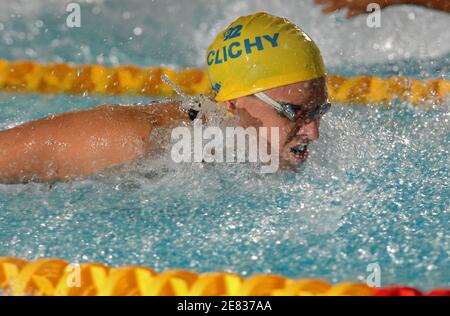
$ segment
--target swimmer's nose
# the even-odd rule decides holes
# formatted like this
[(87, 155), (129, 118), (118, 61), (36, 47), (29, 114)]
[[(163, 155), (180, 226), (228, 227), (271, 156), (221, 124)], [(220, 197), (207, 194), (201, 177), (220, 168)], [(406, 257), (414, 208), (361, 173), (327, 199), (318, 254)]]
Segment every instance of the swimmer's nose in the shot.
[(317, 140), (319, 137), (319, 121), (317, 120), (313, 120), (305, 124), (299, 129), (298, 134), (299, 135), (303, 135), (308, 137), (310, 141)]

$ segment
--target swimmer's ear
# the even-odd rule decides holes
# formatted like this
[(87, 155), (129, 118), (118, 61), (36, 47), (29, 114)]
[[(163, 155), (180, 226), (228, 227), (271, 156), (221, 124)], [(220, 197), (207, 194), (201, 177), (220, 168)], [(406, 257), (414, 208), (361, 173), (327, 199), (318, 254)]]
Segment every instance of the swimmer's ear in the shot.
[(223, 103), (227, 111), (232, 113), (235, 114), (236, 114), (236, 101), (234, 100), (227, 100), (229, 101), (224, 101)]

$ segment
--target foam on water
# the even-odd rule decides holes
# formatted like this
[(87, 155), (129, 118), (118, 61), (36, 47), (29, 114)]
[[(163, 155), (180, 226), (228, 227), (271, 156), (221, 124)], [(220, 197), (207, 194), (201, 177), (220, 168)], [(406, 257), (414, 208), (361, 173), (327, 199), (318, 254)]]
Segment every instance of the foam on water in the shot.
[[(100, 261), (112, 265), (147, 265), (156, 269), (187, 268), (200, 272), (226, 270), (248, 275), (261, 272), (282, 274), (291, 277), (320, 277), (332, 282), (347, 280), (366, 280), (368, 263), (378, 262), (381, 267), (382, 284), (407, 284), (425, 289), (450, 285), (449, 264), (449, 169), (450, 115), (448, 102), (439, 108), (423, 111), (398, 103), (395, 110), (383, 107), (348, 107), (337, 104), (322, 120), (320, 139), (310, 147), (310, 157), (297, 173), (260, 174), (258, 166), (246, 164), (176, 164), (163, 157), (138, 162), (117, 172), (108, 171), (80, 181), (52, 184), (0, 185), (0, 256), (15, 256), (31, 260), (40, 257), (61, 257), (72, 262)], [(338, 15), (324, 17), (309, 2), (283, 1), (268, 3), (264, 1), (201, 1), (195, 6), (187, 6), (178, 1), (154, 1), (146, 12), (142, 1), (90, 1), (81, 5), (85, 10), (84, 26), (76, 31), (64, 27), (65, 14), (63, 2), (0, 1), (7, 10), (0, 12), (0, 56), (14, 59), (31, 58), (46, 61), (66, 60), (75, 62), (134, 63), (139, 65), (172, 64), (178, 66), (201, 64), (205, 48), (217, 31), (239, 15), (258, 10), (265, 10), (288, 17), (302, 25), (319, 44), (328, 63), (344, 74), (368, 73), (410, 75), (423, 78), (440, 76), (448, 77), (449, 50), (448, 16), (420, 9), (392, 8), (383, 13), (383, 28), (373, 31), (362, 27), (363, 17), (347, 22)], [(89, 108), (104, 103), (128, 103), (150, 101), (139, 97), (98, 97), (48, 96), (0, 94), (0, 128), (5, 128), (52, 113)], [(142, 35), (130, 35), (137, 26), (143, 29)], [(400, 59), (413, 56), (414, 61)]]
[(377, 262), (382, 266), (383, 284), (405, 283), (426, 288), (449, 285), (449, 278), (445, 268), (448, 264), (448, 144), (450, 139), (448, 127), (449, 111), (417, 112), (405, 107), (395, 112), (387, 109), (335, 107), (323, 120), (320, 140), (312, 145), (310, 158), (299, 173), (282, 172), (263, 176), (257, 168), (244, 164), (175, 164), (166, 159), (142, 161), (120, 173), (98, 175), (83, 181), (56, 184), (0, 185), (1, 215), (0, 254), (29, 258), (56, 256), (73, 261), (99, 261), (114, 265), (125, 264), (144, 264), (160, 270), (171, 268), (189, 268), (198, 271), (228, 270), (246, 274), (265, 272), (281, 273), (293, 277), (321, 277), (333, 281), (364, 279), (367, 264)]

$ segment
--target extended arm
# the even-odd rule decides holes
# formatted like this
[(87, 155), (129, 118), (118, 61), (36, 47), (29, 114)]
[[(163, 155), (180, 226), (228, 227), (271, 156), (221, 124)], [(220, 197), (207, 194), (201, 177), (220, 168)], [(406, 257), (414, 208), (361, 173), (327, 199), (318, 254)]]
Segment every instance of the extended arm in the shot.
[(315, 4), (323, 5), (323, 13), (330, 13), (335, 11), (341, 9), (347, 8), (347, 18), (362, 14), (367, 13), (367, 6), (371, 3), (378, 3), (381, 8), (394, 5), (408, 4), (421, 6), (446, 12), (450, 13), (450, 0), (315, 0)]
[(0, 131), (0, 183), (12, 183), (32, 181), (46, 181), (65, 180), (94, 173), (102, 169), (143, 157), (149, 149), (147, 145), (147, 138), (153, 128), (166, 124), (168, 119), (162, 114), (171, 115), (174, 120), (181, 119), (186, 115), (176, 109), (173, 104), (163, 104), (144, 107), (101, 106), (94, 109), (76, 112), (70, 112), (51, 116), (26, 123), (11, 129)]

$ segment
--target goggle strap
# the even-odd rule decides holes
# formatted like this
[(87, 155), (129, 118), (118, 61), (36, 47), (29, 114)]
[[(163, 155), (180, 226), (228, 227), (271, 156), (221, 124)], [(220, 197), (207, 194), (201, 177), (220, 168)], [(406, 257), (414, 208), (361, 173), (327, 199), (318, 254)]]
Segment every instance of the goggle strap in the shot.
[(281, 112), (285, 111), (284, 110), (284, 108), (277, 102), (268, 96), (264, 93), (263, 92), (259, 92), (254, 94), (257, 98), (266, 103), (267, 103), (273, 107), (277, 110)]

